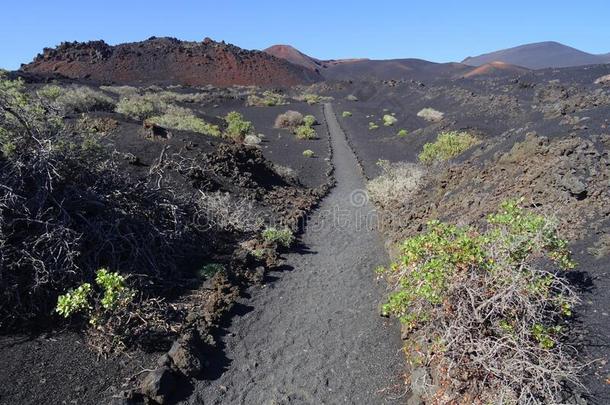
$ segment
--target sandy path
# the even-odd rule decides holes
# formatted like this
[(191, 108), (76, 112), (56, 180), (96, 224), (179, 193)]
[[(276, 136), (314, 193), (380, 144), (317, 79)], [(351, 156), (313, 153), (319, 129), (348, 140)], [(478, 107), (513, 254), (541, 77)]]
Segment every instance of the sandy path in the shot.
[(243, 315), (234, 317), (222, 341), (227, 362), (224, 372), (213, 379), (198, 382), (188, 401), (193, 404), (344, 404), (367, 404), (404, 403), (406, 398), (400, 398), (402, 363), (398, 327), (378, 316), (377, 310), (381, 295), (380, 287), (375, 286), (373, 267), (388, 261), (378, 235), (364, 222), (371, 212), (371, 206), (359, 199), (363, 183), (356, 161), (337, 122), (331, 106), (327, 104), (324, 109), (331, 137), (337, 185), (310, 218), (301, 240), (303, 247), (299, 252), (286, 255), (288, 270), (270, 276), (278, 279), (253, 292), (251, 299), (242, 301)]

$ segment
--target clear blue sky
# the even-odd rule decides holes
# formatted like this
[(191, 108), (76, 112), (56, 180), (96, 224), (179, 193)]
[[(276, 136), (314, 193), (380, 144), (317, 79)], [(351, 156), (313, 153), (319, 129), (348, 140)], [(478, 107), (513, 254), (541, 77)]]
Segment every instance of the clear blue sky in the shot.
[(181, 39), (198, 41), (208, 36), (216, 40), (224, 40), (247, 49), (262, 49), (276, 43), (291, 44), (306, 53), (319, 58), (369, 57), (378, 59), (414, 57), (435, 61), (458, 61), (468, 56), (530, 42), (553, 40), (593, 53), (610, 53), (610, 2), (601, 0), (585, 1), (544, 0), (482, 1), (342, 1), (324, 0), (285, 1), (244, 0), (204, 1), (108, 0), (102, 1), (34, 0), (6, 1), (0, 7), (0, 68), (15, 69), (22, 63), (28, 62), (45, 47), (55, 46), (63, 41), (103, 39), (110, 44), (142, 40), (152, 36), (173, 36)]

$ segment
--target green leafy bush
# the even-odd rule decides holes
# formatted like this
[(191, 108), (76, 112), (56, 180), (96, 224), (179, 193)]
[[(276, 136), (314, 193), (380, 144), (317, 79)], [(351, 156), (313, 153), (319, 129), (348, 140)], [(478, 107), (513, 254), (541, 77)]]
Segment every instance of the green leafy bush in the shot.
[(282, 229), (278, 229), (274, 227), (268, 227), (262, 232), (262, 236), (264, 241), (270, 243), (275, 243), (281, 246), (286, 247), (290, 247), (294, 241), (294, 237), (293, 233), (290, 229), (286, 228)]
[(89, 300), (92, 288), (90, 283), (84, 283), (75, 289), (70, 291), (65, 294), (58, 297), (58, 300), (56, 310), (59, 314), (66, 318), (76, 313), (87, 311), (92, 309)]
[(56, 101), (63, 93), (63, 91), (61, 87), (57, 85), (45, 85), (36, 92), (39, 96), (51, 101)]
[(317, 119), (312, 115), (307, 115), (303, 117), (303, 124), (310, 127), (313, 126), (317, 124)]
[(408, 131), (405, 129), (400, 129), (397, 134), (398, 137), (403, 138), (407, 136), (408, 135)]
[(313, 150), (307, 149), (308, 150), (304, 150), (302, 154), (304, 156), (309, 158), (314, 157), (315, 154)]
[(385, 126), (393, 126), (398, 120), (394, 116), (389, 114), (385, 114), (382, 118), (384, 127)]
[(126, 286), (124, 277), (116, 272), (110, 272), (106, 269), (102, 268), (96, 272), (96, 283), (101, 289), (101, 295), (96, 296), (93, 300), (91, 299), (92, 291), (92, 287), (90, 283), (85, 283), (63, 295), (58, 296), (56, 311), (61, 315), (66, 318), (75, 314), (84, 312), (91, 317), (91, 321), (97, 319), (100, 315), (92, 313), (101, 305), (102, 309), (97, 311), (113, 310), (130, 303), (133, 298), (135, 293)]
[(318, 95), (314, 94), (304, 94), (302, 97), (302, 99), (310, 105), (317, 104), (321, 102), (322, 101), (322, 97)]
[(302, 126), (298, 126), (295, 130), (295, 134), (298, 139), (315, 139), (317, 135), (315, 129), (309, 126), (305, 125), (300, 125)]
[(423, 148), (423, 150), (419, 155), (419, 160), (424, 163), (430, 164), (430, 163), (446, 161), (459, 155), (479, 142), (474, 136), (466, 132), (449, 131), (451, 132), (441, 132), (438, 136), (436, 141), (432, 143), (426, 143)]
[(374, 122), (369, 122), (368, 127), (369, 130), (374, 130), (379, 128), (379, 126)]
[(136, 120), (143, 120), (157, 114), (166, 109), (167, 106), (161, 103), (144, 96), (133, 95), (126, 97), (122, 97), (117, 104), (115, 110), (116, 112), (127, 116)]
[(146, 120), (164, 128), (196, 132), (206, 135), (218, 137), (221, 136), (221, 132), (218, 126), (211, 124), (200, 118), (194, 115), (192, 111), (186, 108), (170, 105), (166, 107), (165, 112), (161, 115), (151, 117)]
[(225, 131), (226, 135), (231, 138), (238, 141), (243, 141), (246, 135), (250, 134), (254, 132), (254, 127), (250, 121), (246, 121), (241, 114), (235, 111), (231, 111), (224, 118), (227, 124), (227, 127)]
[(518, 199), (503, 203), (499, 211), (488, 218), (488, 225), (485, 231), (430, 221), (426, 231), (404, 241), (400, 247), (400, 255), (391, 267), (377, 271), (386, 276), (393, 290), (382, 309), (383, 314), (399, 317), (408, 340), (405, 349), (413, 364), (435, 364), (441, 370), (453, 369), (466, 379), (448, 379), (445, 383), (455, 392), (477, 391), (483, 403), (491, 401), (500, 391), (510, 403), (524, 403), (536, 398), (551, 402), (557, 401), (564, 382), (576, 383), (578, 366), (560, 324), (578, 300), (563, 275), (564, 270), (574, 267), (566, 241), (558, 237), (554, 220), (523, 209)]
[(352, 113), (348, 111), (343, 111), (342, 113), (342, 117), (344, 118), (351, 117), (352, 115)]

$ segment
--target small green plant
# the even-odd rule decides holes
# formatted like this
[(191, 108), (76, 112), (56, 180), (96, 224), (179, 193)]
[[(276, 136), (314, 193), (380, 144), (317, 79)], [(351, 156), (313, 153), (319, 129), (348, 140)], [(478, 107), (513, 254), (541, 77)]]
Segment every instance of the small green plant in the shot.
[[(96, 272), (96, 283), (101, 289), (101, 298), (98, 296), (93, 300), (96, 305), (92, 305), (91, 298), (93, 291), (91, 284), (85, 283), (63, 295), (60, 295), (57, 302), (56, 311), (61, 315), (66, 318), (75, 314), (85, 312), (90, 316), (91, 322), (95, 322), (104, 311), (114, 310), (118, 308), (127, 306), (132, 300), (136, 293), (127, 287), (123, 276), (115, 272), (110, 272), (106, 269), (102, 268)], [(91, 314), (96, 309), (98, 302), (102, 309), (99, 314)]]
[(304, 94), (302, 97), (302, 99), (310, 105), (317, 104), (321, 102), (322, 101), (322, 97), (318, 95), (314, 94)]
[(307, 115), (303, 117), (303, 124), (307, 126), (311, 127), (317, 124), (317, 119), (312, 115)]
[(394, 116), (389, 114), (385, 114), (382, 118), (384, 127), (385, 126), (393, 126), (398, 120)]
[(58, 297), (58, 300), (56, 310), (60, 315), (66, 318), (76, 313), (85, 311), (91, 309), (89, 298), (92, 288), (90, 283), (84, 283), (75, 289), (70, 291), (65, 294)]
[(107, 111), (111, 111), (115, 106), (115, 102), (112, 98), (100, 91), (84, 86), (75, 86), (64, 89), (57, 98), (56, 101), (67, 114), (73, 112), (80, 113), (98, 110)]
[(226, 270), (225, 269), (224, 265), (217, 263), (211, 263), (204, 265), (198, 272), (198, 276), (201, 278), (205, 279), (209, 279), (213, 277), (216, 273), (223, 272)]
[(314, 156), (315, 154), (313, 150), (307, 149), (308, 150), (304, 150), (302, 154), (306, 157), (309, 158), (315, 157)]
[(309, 126), (305, 125), (299, 125), (295, 130), (295, 134), (298, 139), (305, 139), (309, 140), (311, 139), (315, 139), (317, 135), (315, 129)]
[(419, 155), (419, 160), (423, 163), (430, 164), (430, 163), (446, 161), (459, 155), (479, 142), (476, 138), (467, 132), (449, 131), (451, 132), (441, 132), (438, 136), (435, 142), (425, 144), (422, 151)]
[(375, 130), (379, 128), (379, 126), (374, 122), (369, 122), (368, 127), (369, 130)]
[(224, 118), (227, 124), (227, 127), (225, 131), (226, 135), (231, 138), (238, 141), (243, 141), (246, 135), (250, 134), (254, 132), (254, 127), (250, 121), (244, 120), (243, 115), (235, 111), (231, 111)]
[(282, 229), (278, 229), (274, 227), (267, 227), (262, 233), (263, 240), (269, 243), (276, 243), (281, 246), (286, 247), (290, 247), (294, 241), (294, 237), (293, 233), (290, 229), (286, 228)]
[(352, 113), (348, 111), (343, 111), (342, 113), (342, 117), (345, 118), (347, 118), (352, 116)]
[(407, 136), (408, 135), (408, 131), (405, 129), (401, 129), (397, 132), (397, 136), (401, 138), (403, 138)]

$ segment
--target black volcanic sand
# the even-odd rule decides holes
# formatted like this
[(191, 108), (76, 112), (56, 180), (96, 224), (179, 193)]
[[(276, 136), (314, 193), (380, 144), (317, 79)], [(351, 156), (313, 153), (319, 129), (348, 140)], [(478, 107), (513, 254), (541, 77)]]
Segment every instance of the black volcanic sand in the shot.
[(406, 401), (402, 379), (404, 360), (400, 352), (401, 344), (397, 324), (379, 317), (378, 306), (384, 289), (375, 284), (373, 268), (388, 261), (386, 254), (371, 221), (373, 208), (352, 193), (361, 193), (364, 185), (352, 152), (334, 117), (332, 108), (328, 105), (325, 111), (331, 135), (337, 185), (312, 215), (302, 237), (300, 250), (286, 255), (285, 270), (271, 275), (277, 281), (251, 291), (252, 299), (242, 301), (243, 313), (227, 325), (223, 342), (227, 359), (223, 372), (217, 379), (199, 382), (187, 402), (191, 404), (243, 404), (292, 403), (325, 404), (336, 403), (361, 404), (402, 403)]
[[(341, 84), (338, 90), (324, 93), (335, 97), (334, 107), (339, 121), (367, 177), (372, 178), (381, 172), (376, 162), (380, 159), (415, 162), (425, 143), (434, 141), (439, 132), (445, 130), (468, 130), (495, 146), (479, 154), (477, 146), (454, 160), (475, 166), (484, 161), (494, 161), (500, 154), (508, 152), (516, 142), (521, 142), (529, 131), (551, 139), (578, 137), (600, 145), (600, 138), (606, 142), (598, 148), (608, 157), (607, 141), (610, 137), (610, 92), (608, 87), (593, 84), (596, 79), (610, 72), (610, 64), (590, 67), (540, 70), (512, 79), (501, 78), (482, 80), (433, 81), (425, 83), (415, 81)], [(610, 224), (606, 222), (589, 231), (584, 239), (574, 240), (571, 246), (579, 269), (572, 276), (576, 281), (583, 302), (575, 321), (583, 326), (583, 333), (576, 338), (585, 342), (580, 349), (586, 360), (592, 362), (584, 373), (583, 380), (589, 391), (588, 403), (603, 404), (610, 403), (610, 280), (608, 256), (597, 258), (589, 251), (600, 236), (610, 234)], [(431, 123), (417, 116), (417, 112), (426, 107), (432, 107), (446, 114), (441, 122)], [(396, 112), (397, 123), (390, 127), (384, 127), (381, 121), (382, 115)], [(543, 105), (552, 109), (557, 107), (558, 114), (545, 114), (539, 107)], [(405, 138), (399, 138), (396, 134), (402, 127), (410, 132)], [(369, 130), (367, 124), (372, 121), (380, 125), (377, 130)], [(585, 120), (575, 123), (565, 123), (566, 119), (577, 117)], [(360, 101), (349, 101), (344, 98), (349, 94), (355, 94)], [(341, 115), (341, 111), (350, 111), (353, 115), (344, 119)], [(535, 95), (546, 91), (549, 95), (542, 100)], [(472, 206), (473, 202), (464, 201), (464, 208)], [(458, 222), (461, 218), (447, 218)]]
[[(0, 372), (0, 404), (76, 403), (83, 404), (105, 403), (116, 392), (134, 387), (134, 378), (142, 375), (142, 370), (153, 368), (157, 358), (170, 347), (159, 348), (157, 352), (148, 353), (141, 350), (131, 350), (124, 354), (113, 355), (107, 359), (99, 358), (86, 344), (81, 334), (68, 330), (47, 330), (42, 327), (43, 331), (34, 332), (30, 335), (10, 334), (0, 336), (0, 357), (3, 363)], [(220, 101), (222, 107), (215, 108), (208, 104), (180, 104), (192, 109), (211, 122), (218, 123), (217, 116), (224, 116), (228, 111), (237, 110), (253, 121), (257, 131), (266, 135), (261, 146), (264, 156), (272, 162), (293, 168), (304, 187), (316, 187), (327, 183), (330, 164), (327, 160), (329, 153), (329, 138), (321, 107), (299, 103), (275, 108), (261, 107), (244, 107), (244, 100)], [(91, 112), (91, 116), (111, 118), (118, 121), (118, 128), (101, 138), (101, 142), (113, 150), (132, 155), (138, 159), (137, 164), (129, 164), (127, 160), (119, 163), (135, 179), (143, 177), (158, 160), (163, 149), (167, 147), (166, 156), (181, 151), (185, 156), (196, 159), (201, 153), (213, 153), (219, 145), (226, 144), (225, 140), (186, 131), (171, 130), (170, 139), (145, 139), (141, 123), (113, 112)], [(272, 129), (276, 115), (289, 109), (294, 109), (306, 114), (314, 114), (321, 123), (315, 126), (319, 138), (314, 140), (299, 140), (287, 130)], [(219, 184), (221, 191), (230, 191), (235, 198), (240, 189), (229, 183)], [(313, 149), (317, 155), (313, 158), (307, 158), (302, 155), (304, 149)], [(206, 249), (226, 249), (221, 246), (207, 246)], [(267, 212), (263, 215), (273, 220), (272, 213)], [(67, 120), (75, 120), (80, 115), (74, 115)], [(231, 254), (220, 250), (217, 254)]]

